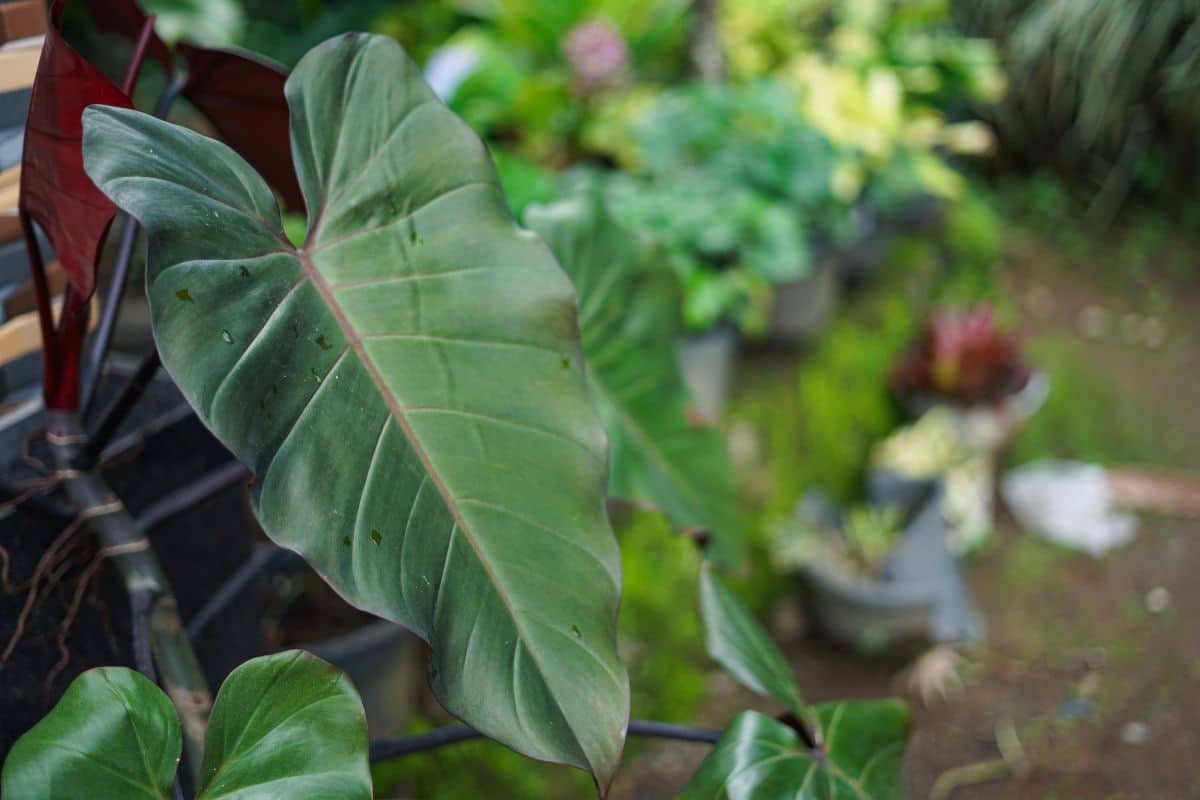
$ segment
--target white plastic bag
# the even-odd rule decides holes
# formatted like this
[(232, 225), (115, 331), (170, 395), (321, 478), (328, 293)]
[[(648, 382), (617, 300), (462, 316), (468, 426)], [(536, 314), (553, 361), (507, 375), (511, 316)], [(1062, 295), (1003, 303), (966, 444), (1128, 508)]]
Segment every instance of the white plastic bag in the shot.
[(1014, 515), (1026, 530), (1069, 548), (1083, 550), (1098, 558), (1111, 549), (1127, 543), (1136, 535), (1137, 518), (1115, 508), (1106, 470), (1098, 465), (1069, 461), (1037, 461), (1007, 472), (1002, 482), (1002, 496)]

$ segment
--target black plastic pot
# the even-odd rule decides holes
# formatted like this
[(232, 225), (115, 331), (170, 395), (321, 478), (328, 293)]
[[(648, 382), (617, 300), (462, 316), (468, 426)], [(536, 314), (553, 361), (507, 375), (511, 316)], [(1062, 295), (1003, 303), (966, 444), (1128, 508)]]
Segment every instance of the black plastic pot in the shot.
[(837, 249), (832, 253), (841, 282), (851, 286), (860, 285), (873, 277), (881, 267), (889, 247), (902, 234), (927, 230), (939, 224), (942, 217), (942, 206), (940, 201), (932, 197), (918, 197), (909, 202), (897, 212), (881, 218), (865, 211), (861, 216), (860, 233), (851, 244)]
[[(56, 639), (71, 600), (78, 567), (70, 572), (59, 590), (46, 593), (27, 621), (26, 631), (0, 675), (0, 759), (16, 739), (46, 713), (72, 679), (86, 669), (108, 665), (133, 666), (130, 615), (127, 593), (115, 570), (105, 563), (97, 572), (97, 595), (83, 604), (64, 644), (70, 660), (48, 687), (45, 682), (61, 655)], [(190, 412), (171, 382), (164, 377), (155, 380), (143, 401), (108, 448), (104, 476), (136, 518), (156, 517), (159, 500), (230, 464), (231, 456)], [(161, 519), (149, 529), (150, 537), (173, 588), (184, 620), (189, 619), (249, 554), (256, 529), (245, 501), (244, 481), (234, 482), (183, 513)], [(0, 513), (0, 543), (10, 556), (9, 578), (14, 584), (28, 579), (46, 548), (70, 524), (73, 510), (50, 494)], [(263, 652), (256, 605), (252, 601), (225, 606), (194, 646), (210, 682), (215, 687), (238, 664)], [(41, 414), (35, 402), (0, 421), (0, 479), (10, 488), (43, 477), (21, 454), (28, 445), (31, 455), (49, 464), (49, 458), (37, 445)], [(0, 649), (13, 634), (26, 592), (0, 593)], [(78, 541), (80, 560), (85, 565), (97, 551), (91, 537), (84, 533)]]

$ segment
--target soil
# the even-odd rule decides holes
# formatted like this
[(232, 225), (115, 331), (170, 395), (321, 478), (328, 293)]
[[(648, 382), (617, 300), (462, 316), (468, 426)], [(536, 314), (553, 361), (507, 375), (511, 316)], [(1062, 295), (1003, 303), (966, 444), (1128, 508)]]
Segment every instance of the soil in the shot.
[[(1021, 532), (1012, 520), (1002, 518), (988, 546), (965, 563), (969, 583), (989, 624), (986, 644), (960, 652), (959, 685), (948, 681), (946, 694), (923, 702), (908, 683), (910, 658), (872, 659), (837, 650), (805, 636), (795, 599), (787, 598), (771, 615), (772, 625), (811, 701), (904, 695), (914, 710), (914, 728), (905, 759), (905, 782), (910, 798), (928, 798), (938, 777), (957, 767), (999, 759), (996, 726), (1011, 726), (1027, 759), (1027, 771), (959, 787), (945, 796), (955, 800), (1173, 800), (1200, 797), (1200, 660), (1200, 520), (1142, 516), (1136, 541), (1101, 558), (1065, 550)], [(1200, 281), (1145, 281), (1089, 262), (1068, 264), (1045, 240), (1017, 233), (1006, 246), (1005, 284), (1034, 340), (1049, 342), (1070, 362), (1093, 372), (1104, 392), (1080, 400), (1097, 406), (1080, 411), (1104, 419), (1107, 405), (1131, 407), (1142, 449), (1123, 457), (1200, 474), (1200, 316)], [(672, 798), (707, 751), (693, 744), (657, 744), (619, 777), (614, 798)], [(774, 709), (721, 679), (699, 723), (720, 727), (742, 708)], [(1155, 317), (1165, 324), (1166, 338), (1156, 345), (1133, 341), (1122, 332), (1122, 320), (1132, 313)], [(1109, 324), (1089, 329), (1081, 322), (1101, 308)]]

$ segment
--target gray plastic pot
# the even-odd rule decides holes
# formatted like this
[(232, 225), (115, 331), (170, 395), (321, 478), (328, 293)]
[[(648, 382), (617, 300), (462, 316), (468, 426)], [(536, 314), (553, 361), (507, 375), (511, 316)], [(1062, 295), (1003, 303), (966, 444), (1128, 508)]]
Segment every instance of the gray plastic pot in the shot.
[(827, 257), (819, 260), (807, 276), (799, 280), (775, 286), (768, 337), (774, 343), (792, 346), (803, 344), (815, 339), (827, 329), (838, 303), (840, 290), (836, 266), (832, 258)]
[(731, 389), (736, 362), (738, 346), (738, 332), (732, 325), (722, 325), (704, 333), (690, 337), (677, 346), (677, 357), (685, 381), (697, 410), (710, 422), (720, 418), (724, 412)]
[(918, 512), (905, 528), (901, 539), (886, 560), (877, 579), (866, 579), (818, 563), (802, 567), (800, 577), (807, 616), (815, 632), (836, 643), (870, 655), (911, 642), (977, 642), (984, 636), (984, 625), (972, 601), (957, 562), (947, 547), (944, 523), (940, 511), (940, 489), (925, 493)]

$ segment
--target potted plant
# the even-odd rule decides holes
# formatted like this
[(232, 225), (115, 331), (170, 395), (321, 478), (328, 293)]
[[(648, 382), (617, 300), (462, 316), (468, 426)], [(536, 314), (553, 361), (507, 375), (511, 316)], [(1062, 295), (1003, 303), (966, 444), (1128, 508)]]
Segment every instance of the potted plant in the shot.
[[(676, 273), (682, 288), (683, 321), (690, 335), (682, 348), (693, 386), (716, 386), (716, 391), (697, 391), (698, 400), (713, 394), (714, 400), (701, 406), (705, 412), (719, 411), (723, 403), (721, 376), (728, 374), (736, 334), (796, 341), (812, 335), (822, 327), (836, 298), (826, 269), (814, 260), (813, 243), (819, 239), (838, 239), (849, 222), (849, 207), (834, 197), (832, 187), (833, 152), (829, 143), (797, 114), (797, 97), (780, 82), (763, 80), (744, 85), (693, 85), (666, 91), (657, 96), (649, 112), (624, 126), (631, 145), (619, 153), (629, 176), (611, 182), (613, 211), (629, 228), (647, 234), (661, 245), (667, 265)], [(703, 371), (707, 353), (724, 358)], [(777, 287), (789, 287), (781, 298), (774, 295)]]
[(330, 586), (363, 610), (408, 628), (429, 645), (428, 682), (441, 704), (467, 724), (369, 745), (363, 704), (347, 676), (309, 654), (293, 650), (247, 661), (229, 674), (214, 699), (186, 635), (156, 548), (87, 456), (97, 436), (77, 404), (78, 374), (55, 370), (47, 391), (46, 439), (63, 499), (97, 538), (146, 612), (132, 619), (150, 654), (132, 670), (110, 667), (81, 675), (49, 714), (12, 747), (0, 777), (5, 798), (218, 796), (293, 794), (364, 800), (372, 795), (368, 763), (486, 735), (532, 758), (574, 766), (592, 777), (598, 797), (607, 796), (627, 735), (681, 738), (716, 745), (686, 796), (724, 797), (734, 774), (749, 793), (784, 784), (801, 793), (814, 773), (825, 786), (895, 797), (909, 716), (898, 702), (807, 705), (782, 661), (715, 579), (717, 566), (736, 566), (737, 530), (712, 529), (700, 578), (711, 653), (736, 676), (785, 705), (787, 721), (742, 714), (725, 734), (630, 720), (630, 683), (616, 648), (621, 554), (603, 507), (606, 494), (659, 503), (682, 524), (725, 479), (709, 449), (720, 442), (689, 425), (657, 305), (643, 306), (638, 260), (619, 253), (625, 237), (599, 234), (578, 209), (540, 218), (550, 245), (513, 223), (484, 144), (432, 94), (403, 50), (386, 37), (350, 33), (325, 42), (303, 58), (286, 82), (294, 165), (308, 201), (309, 231), (300, 243), (288, 241), (275, 194), (260, 172), (230, 146), (76, 89), (59, 118), (83, 129), (83, 143), (61, 135), (61, 193), (110, 200), (144, 225), (148, 233), (147, 289), (161, 361), (198, 417), (255, 476), (251, 508), (268, 537), (303, 556)]
[(798, 572), (807, 616), (815, 632), (839, 644), (869, 654), (914, 643), (976, 641), (982, 636), (982, 625), (955, 561), (947, 547), (941, 508), (941, 489), (937, 481), (907, 481), (873, 486), (872, 503), (841, 515), (818, 494), (808, 494), (791, 518), (778, 525), (773, 535), (775, 561)]
[(1012, 437), (1020, 426), (1044, 401), (1048, 388), (1044, 374), (1033, 369), (1024, 358), (1021, 339), (998, 325), (991, 307), (981, 305), (964, 310), (947, 308), (936, 311), (925, 324), (917, 341), (900, 358), (892, 370), (890, 379), (893, 393), (913, 420), (937, 405), (954, 412), (968, 446), (993, 452)]

